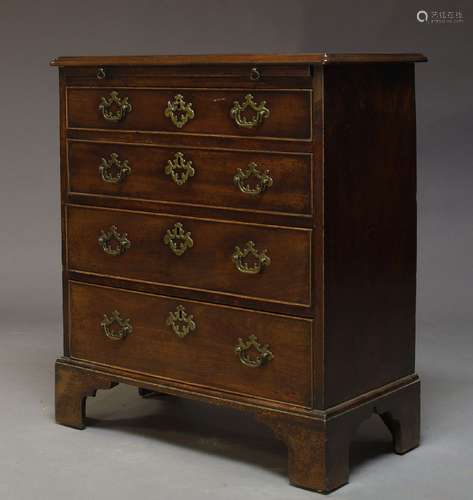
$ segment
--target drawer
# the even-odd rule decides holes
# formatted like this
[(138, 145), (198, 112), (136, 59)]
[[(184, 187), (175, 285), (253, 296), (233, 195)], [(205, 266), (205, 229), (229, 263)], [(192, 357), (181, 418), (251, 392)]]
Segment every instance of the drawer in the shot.
[(70, 348), (72, 357), (197, 385), (306, 406), (311, 406), (312, 365), (311, 343), (312, 321), (234, 308), (181, 300), (105, 287), (75, 283), (70, 283)]
[(310, 306), (311, 246), (311, 230), (211, 220), (118, 210), (69, 206), (67, 210), (67, 256), (69, 269), (190, 289), (236, 295), (260, 300)]
[(312, 215), (312, 195), (311, 154), (289, 154), (195, 149), (176, 147), (160, 147), (140, 145), (126, 145), (69, 141), (68, 146), (69, 188), (70, 192), (152, 200), (156, 201), (224, 208), (243, 209), (282, 213)]
[(191, 87), (220, 88), (248, 88), (263, 89), (267, 88), (280, 89), (300, 89), (312, 87), (311, 68), (309, 64), (271, 64), (257, 65), (253, 64), (197, 65), (160, 65), (107, 66), (99, 65), (68, 67), (63, 69), (67, 86), (120, 87), (177, 87), (186, 88)]
[(67, 87), (67, 123), (70, 128), (102, 129), (159, 132), (173, 132), (227, 136), (242, 136), (310, 140), (311, 136), (311, 90), (271, 90), (259, 91), (251, 89), (233, 89), (224, 90), (202, 89), (107, 88)]

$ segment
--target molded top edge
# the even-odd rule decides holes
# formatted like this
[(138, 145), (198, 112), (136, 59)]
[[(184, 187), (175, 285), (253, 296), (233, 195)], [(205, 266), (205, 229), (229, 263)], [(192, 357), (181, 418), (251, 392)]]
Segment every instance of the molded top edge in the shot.
[(60, 57), (54, 59), (50, 62), (51, 66), (67, 67), (74, 66), (107, 66), (120, 65), (127, 66), (140, 65), (159, 66), (214, 64), (326, 64), (349, 63), (375, 63), (426, 62), (427, 58), (423, 54), (417, 53), (321, 53), (299, 54), (220, 54), (198, 55), (154, 55), (132, 56), (94, 56)]

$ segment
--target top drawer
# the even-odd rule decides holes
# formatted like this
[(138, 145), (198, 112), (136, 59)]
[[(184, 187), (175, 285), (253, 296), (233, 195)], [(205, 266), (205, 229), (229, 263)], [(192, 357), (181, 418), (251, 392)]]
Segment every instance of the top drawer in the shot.
[(67, 126), (71, 128), (102, 129), (157, 132), (198, 134), (220, 136), (234, 136), (304, 140), (311, 140), (311, 90), (276, 90), (230, 89), (222, 90), (187, 88), (181, 89), (105, 87), (98, 88), (67, 87)]
[(313, 68), (307, 64), (240, 64), (196, 64), (162, 65), (110, 65), (70, 66), (63, 68), (67, 86), (112, 87), (137, 87), (160, 88), (176, 87), (187, 88), (191, 87), (204, 88), (228, 88), (281, 89), (312, 89), (312, 76)]

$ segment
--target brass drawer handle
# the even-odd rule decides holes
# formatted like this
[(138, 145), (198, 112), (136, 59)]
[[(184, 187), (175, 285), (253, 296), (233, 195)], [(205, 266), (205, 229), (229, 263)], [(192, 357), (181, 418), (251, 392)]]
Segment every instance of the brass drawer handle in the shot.
[[(266, 249), (260, 252), (257, 251), (254, 241), (248, 241), (243, 248), (243, 250), (238, 246), (235, 247), (232, 259), (238, 271), (239, 271), (245, 274), (259, 274), (263, 269), (271, 264), (271, 260), (267, 253)], [(246, 258), (248, 261), (244, 262)]]
[(119, 234), (117, 227), (118, 226), (112, 225), (108, 231), (101, 230), (100, 237), (99, 235), (98, 242), (105, 253), (112, 256), (118, 256), (124, 253), (129, 249), (131, 245), (131, 241), (127, 237), (127, 233)]
[(125, 118), (127, 113), (132, 112), (132, 105), (128, 101), (128, 97), (119, 98), (119, 93), (116, 91), (112, 91), (108, 97), (102, 97), (101, 102), (98, 107), (101, 112), (104, 119), (108, 121), (114, 122), (118, 122)]
[(172, 122), (177, 128), (181, 128), (190, 120), (194, 118), (195, 114), (194, 110), (192, 108), (192, 102), (186, 103), (182, 95), (181, 94), (177, 94), (172, 101), (168, 101), (167, 107), (164, 112), (165, 117), (170, 118)]
[(111, 313), (110, 317), (104, 314), (104, 318), (100, 324), (106, 336), (110, 339), (115, 341), (119, 340), (123, 340), (125, 337), (133, 332), (133, 328), (130, 319), (122, 318), (117, 310), (115, 310)]
[[(257, 368), (262, 366), (270, 360), (274, 359), (274, 354), (269, 350), (269, 344), (261, 345), (255, 335), (250, 335), (246, 341), (241, 338), (238, 339), (238, 344), (234, 350), (239, 357), (240, 362), (244, 365), (251, 368)], [(257, 355), (252, 358), (250, 355), (252, 351), (256, 351)]]
[(99, 167), (99, 171), (103, 181), (108, 183), (117, 184), (125, 180), (125, 179), (131, 172), (131, 168), (129, 165), (127, 160), (119, 160), (118, 153), (112, 153), (109, 160), (102, 158), (101, 163)]
[(179, 186), (185, 184), (189, 178), (195, 176), (195, 170), (192, 166), (192, 161), (186, 161), (183, 153), (177, 152), (173, 160), (169, 160), (165, 168), (165, 174), (170, 175), (173, 181)]
[[(238, 169), (233, 179), (235, 184), (243, 194), (258, 195), (264, 192), (273, 185), (273, 180), (270, 174), (269, 170), (261, 171), (257, 169), (257, 163), (251, 162), (246, 170)], [(256, 182), (253, 187), (246, 181), (252, 178), (256, 179)]]
[(193, 315), (187, 313), (184, 306), (178, 305), (174, 312), (170, 312), (168, 316), (166, 321), (166, 325), (172, 328), (173, 332), (180, 338), (183, 338), (196, 329), (196, 324), (193, 319)]
[[(238, 101), (234, 101), (233, 106), (230, 111), (230, 115), (239, 127), (248, 128), (253, 128), (261, 124), (264, 120), (270, 116), (270, 110), (266, 106), (266, 101), (264, 100), (258, 105), (254, 100), (252, 94), (247, 94), (244, 99), (242, 105)], [(247, 117), (246, 111), (249, 107), (254, 113), (249, 120)]]
[(191, 232), (186, 232), (184, 228), (182, 223), (175, 223), (172, 229), (167, 229), (166, 233), (164, 237), (164, 242), (171, 250), (175, 255), (180, 256), (184, 254), (188, 250), (186, 249), (192, 248), (194, 243), (191, 237)]

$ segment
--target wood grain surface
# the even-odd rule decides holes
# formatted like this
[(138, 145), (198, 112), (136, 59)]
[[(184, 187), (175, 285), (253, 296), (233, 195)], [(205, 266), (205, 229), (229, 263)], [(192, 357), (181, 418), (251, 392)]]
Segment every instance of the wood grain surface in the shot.
[[(267, 226), (149, 214), (136, 212), (88, 208), (75, 206), (68, 208), (67, 227), (68, 269), (158, 283), (191, 289), (199, 289), (241, 295), (266, 300), (300, 304), (309, 306), (311, 302), (311, 230)], [(249, 241), (254, 241), (257, 251), (267, 250), (271, 263), (258, 274), (245, 274), (237, 270), (232, 258), (236, 245), (242, 250)], [(106, 233), (114, 224), (120, 233), (127, 233), (131, 246), (126, 252), (118, 256), (112, 256), (105, 253), (97, 241), (103, 229)], [(167, 231), (173, 229), (176, 223), (182, 223), (185, 231), (190, 232), (194, 245), (179, 257), (163, 241)]]
[[(207, 304), (102, 287), (72, 283), (70, 289), (71, 356), (77, 358), (190, 383), (307, 406), (311, 406), (312, 380), (311, 351), (312, 321)], [(240, 337), (245, 341), (254, 334), (262, 345), (267, 344), (275, 357), (261, 367), (253, 368), (243, 365), (234, 351)], [(101, 329), (101, 322), (105, 314), (110, 315), (116, 309), (123, 318), (130, 319), (134, 331), (122, 340), (110, 340)], [(178, 305), (183, 305), (187, 313), (192, 315), (196, 328), (182, 339), (166, 323), (169, 313), (174, 312)], [(253, 358), (258, 354), (253, 349), (250, 354)]]
[[(257, 91), (249, 89), (233, 90), (191, 89), (174, 89), (97, 88), (68, 87), (67, 94), (68, 113), (67, 118), (68, 128), (77, 128), (170, 132), (185, 134), (202, 134), (250, 137), (286, 138), (304, 140), (311, 140), (311, 120), (310, 111), (311, 91), (292, 91), (274, 90)], [(253, 128), (246, 128), (238, 126), (229, 114), (235, 102), (242, 104), (246, 95), (252, 93), (256, 105), (264, 101), (271, 114), (261, 124)], [(98, 108), (102, 97), (108, 98), (112, 91), (117, 91), (121, 98), (127, 97), (133, 109), (120, 122), (111, 122), (104, 119)], [(173, 101), (177, 94), (182, 95), (186, 103), (191, 103), (195, 116), (181, 128), (177, 128), (164, 113), (169, 101)], [(254, 113), (248, 109), (246, 114), (250, 120)]]
[[(312, 155), (294, 154), (278, 154), (253, 151), (235, 150), (218, 151), (210, 149), (195, 149), (179, 146), (152, 147), (143, 145), (131, 145), (97, 142), (68, 141), (69, 191), (73, 193), (90, 194), (176, 203), (185, 205), (267, 212), (312, 215)], [(256, 163), (258, 172), (268, 172), (271, 178), (271, 186), (259, 195), (242, 193), (233, 180), (238, 170), (247, 171), (250, 163)], [(120, 183), (107, 183), (102, 179), (99, 170), (103, 158), (110, 162), (111, 154), (117, 154), (120, 161), (127, 161), (131, 171)], [(182, 185), (177, 185), (165, 170), (169, 162), (176, 161), (176, 153), (182, 153), (185, 163), (192, 162), (193, 175)], [(254, 175), (246, 182), (254, 189), (259, 182)]]

